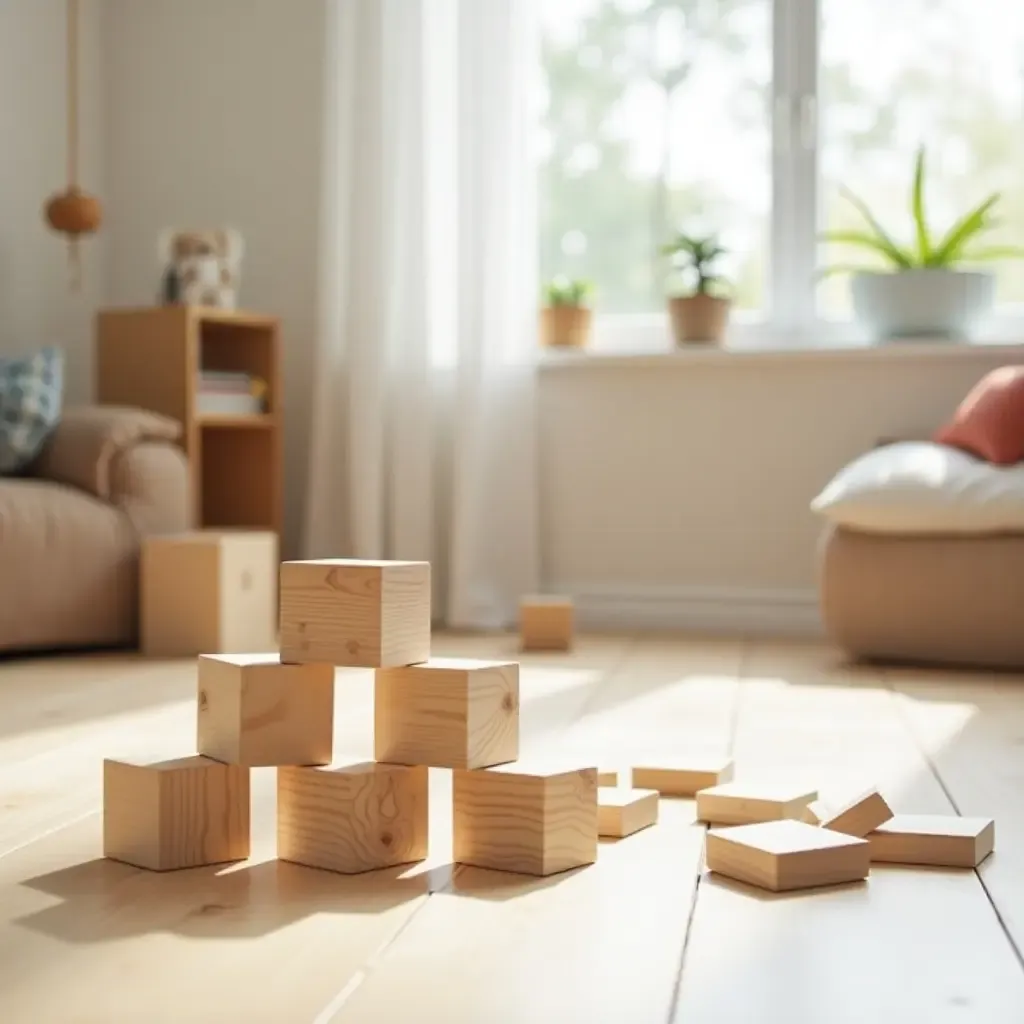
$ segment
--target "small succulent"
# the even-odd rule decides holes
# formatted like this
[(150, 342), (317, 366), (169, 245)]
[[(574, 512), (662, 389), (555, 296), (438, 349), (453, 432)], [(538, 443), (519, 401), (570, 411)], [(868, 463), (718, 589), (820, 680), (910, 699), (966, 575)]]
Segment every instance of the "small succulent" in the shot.
[(582, 279), (572, 279), (564, 275), (559, 275), (546, 284), (544, 288), (544, 299), (548, 307), (571, 307), (576, 308), (589, 306), (594, 293), (594, 287), (590, 281)]
[[(1001, 198), (1000, 193), (995, 192), (955, 222), (942, 237), (937, 237), (930, 227), (926, 214), (924, 194), (925, 174), (925, 146), (920, 146), (916, 154), (910, 200), (910, 210), (914, 239), (913, 244), (901, 245), (884, 229), (863, 200), (846, 187), (841, 187), (841, 194), (854, 206), (865, 222), (865, 230), (841, 230), (826, 232), (820, 236), (821, 240), (871, 251), (883, 257), (893, 271), (928, 268), (949, 269), (962, 264), (1024, 257), (1024, 249), (1010, 246), (971, 246), (984, 234), (999, 223), (991, 219), (991, 213)], [(856, 272), (863, 268), (845, 264), (822, 268), (817, 275), (823, 278), (833, 274)]]
[(725, 279), (716, 270), (716, 264), (727, 251), (719, 243), (715, 235), (703, 237), (679, 233), (673, 240), (662, 248), (663, 254), (669, 256), (673, 265), (689, 277), (693, 283), (689, 294), (696, 295), (707, 295), (720, 288)]

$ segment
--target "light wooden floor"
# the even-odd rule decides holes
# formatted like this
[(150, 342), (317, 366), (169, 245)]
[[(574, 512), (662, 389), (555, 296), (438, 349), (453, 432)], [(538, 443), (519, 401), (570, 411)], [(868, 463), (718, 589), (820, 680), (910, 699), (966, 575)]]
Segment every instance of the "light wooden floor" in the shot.
[[(733, 752), (739, 776), (799, 775), (816, 783), (825, 799), (877, 782), (897, 810), (994, 816), (997, 851), (976, 873), (877, 867), (866, 885), (774, 898), (702, 874), (702, 839), (690, 801), (663, 801), (660, 825), (621, 842), (602, 845), (597, 865), (558, 879), (538, 880), (450, 866), (450, 783), (444, 772), (432, 772), (432, 855), (426, 864), (351, 879), (275, 862), (273, 770), (254, 772), (254, 858), (241, 866), (158, 875), (100, 860), (100, 764), (103, 756), (171, 756), (194, 751), (194, 664), (104, 656), (0, 663), (0, 1020), (5, 1024), (740, 1024), (1022, 1024), (1024, 1002), (1024, 678), (847, 669), (826, 649), (815, 645), (586, 637), (572, 656), (525, 656), (522, 679), (524, 752), (558, 749), (592, 760), (665, 752)], [(339, 674), (337, 722), (338, 751), (358, 759), (371, 755), (371, 673)], [(514, 654), (510, 639), (442, 637), (435, 651), (473, 656)]]

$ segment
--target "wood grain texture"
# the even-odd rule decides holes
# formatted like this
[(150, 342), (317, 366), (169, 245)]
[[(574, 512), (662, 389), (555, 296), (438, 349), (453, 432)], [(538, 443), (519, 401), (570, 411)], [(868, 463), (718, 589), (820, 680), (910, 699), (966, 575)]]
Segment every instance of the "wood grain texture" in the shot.
[(433, 659), (421, 665), (377, 670), (375, 677), (375, 759), (380, 762), (468, 769), (482, 768), (515, 761), (519, 751), (519, 664), (512, 662), (493, 662), (465, 659)]
[(286, 861), (348, 874), (352, 874), (421, 861), (428, 855), (428, 768), (378, 764), (369, 762), (335, 767), (290, 767), (278, 769), (278, 856)]
[(572, 648), (574, 628), (574, 606), (570, 597), (552, 596), (526, 596), (520, 601), (519, 622), (521, 648), (525, 651), (568, 651)]
[(807, 805), (818, 798), (817, 790), (781, 783), (732, 782), (700, 791), (696, 794), (697, 818), (709, 824), (724, 825), (740, 825), (787, 819), (801, 819)]
[(778, 820), (709, 832), (706, 841), (706, 865), (709, 871), (772, 891), (779, 892), (859, 881), (867, 877), (870, 870), (869, 845), (867, 841), (792, 820)]
[(108, 759), (104, 761), (104, 817), (103, 856), (157, 872), (243, 860), (250, 855), (250, 793), (248, 769), (195, 756), (141, 765)]
[(221, 762), (252, 766), (325, 765), (332, 761), (334, 704), (334, 668), (329, 665), (282, 665), (277, 654), (253, 654), (249, 655), (203, 655), (198, 660), (197, 707), (197, 748), (199, 753)]
[(571, 769), (519, 764), (474, 771), (456, 770), (453, 776), (453, 849), (456, 863), (539, 876), (544, 876), (595, 863), (597, 855), (597, 793), (596, 768)]
[(662, 763), (658, 765), (643, 764), (632, 768), (632, 782), (635, 787), (655, 790), (664, 796), (693, 798), (698, 791), (714, 787), (733, 780), (734, 762), (728, 758), (712, 759), (696, 759), (690, 762), (681, 759), (675, 763)]
[(992, 819), (959, 817), (954, 815), (922, 815), (898, 814), (889, 819), (868, 835), (871, 849), (871, 860), (879, 862), (929, 866), (971, 868), (977, 867), (993, 852), (995, 843), (995, 824)]
[(622, 838), (655, 824), (658, 820), (659, 802), (659, 794), (655, 790), (612, 788), (598, 788), (598, 833), (601, 837)]
[(884, 798), (876, 789), (872, 789), (849, 801), (838, 810), (820, 820), (821, 827), (852, 836), (862, 838), (893, 817), (893, 812)]
[(427, 661), (430, 656), (431, 600), (430, 563), (346, 560), (345, 559), (283, 562), (280, 573), (280, 649), (282, 663), (328, 663), (336, 666), (379, 668), (403, 666)]

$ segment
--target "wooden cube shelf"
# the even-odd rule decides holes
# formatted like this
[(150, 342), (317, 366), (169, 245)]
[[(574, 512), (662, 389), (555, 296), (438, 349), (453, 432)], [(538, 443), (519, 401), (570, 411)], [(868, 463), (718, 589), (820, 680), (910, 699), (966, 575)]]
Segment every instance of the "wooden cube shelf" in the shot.
[(428, 768), (376, 764), (371, 762), (333, 767), (291, 767), (278, 769), (278, 858), (347, 875), (424, 860), (428, 852)]
[(216, 864), (246, 859), (250, 853), (250, 778), (248, 768), (226, 765), (197, 755), (179, 759), (152, 763), (132, 763), (109, 759), (104, 761), (103, 794), (103, 856), (154, 871), (162, 871)]
[[(105, 310), (97, 314), (95, 348), (96, 399), (99, 403), (135, 406), (171, 417), (183, 425), (182, 446), (189, 457), (195, 527), (248, 527), (281, 532), (283, 512), (282, 457), (283, 432), (279, 329), (277, 318), (248, 312), (175, 305)], [(203, 412), (199, 385), (202, 370), (245, 374), (266, 384), (264, 412), (232, 415)]]
[(326, 765), (332, 760), (334, 703), (334, 667), (327, 665), (282, 665), (277, 654), (246, 654), (238, 655), (202, 655), (198, 661), (197, 748), (200, 754), (227, 763), (253, 766)]
[(141, 552), (140, 627), (142, 652), (152, 657), (185, 657), (208, 653), (236, 653), (274, 649), (277, 642), (278, 535), (263, 531), (198, 531), (184, 534), (146, 537)]
[(374, 708), (375, 724), (375, 757), (377, 761), (448, 768), (477, 769), (514, 761), (519, 751), (519, 665), (511, 662), (492, 662), (463, 659), (433, 659), (420, 665), (383, 669), (376, 671)]
[(382, 668), (403, 666), (428, 661), (430, 654), (431, 605), (431, 570), (428, 562), (372, 561), (331, 559), (308, 561), (285, 561), (280, 568), (280, 651), (282, 663), (328, 663), (336, 666)]

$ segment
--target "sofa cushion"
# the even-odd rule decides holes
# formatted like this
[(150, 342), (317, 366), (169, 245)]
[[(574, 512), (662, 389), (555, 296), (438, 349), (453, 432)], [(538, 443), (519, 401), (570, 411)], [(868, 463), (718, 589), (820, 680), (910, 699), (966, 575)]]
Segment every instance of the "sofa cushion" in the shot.
[(63, 354), (59, 349), (47, 348), (31, 356), (16, 359), (0, 358), (0, 476), (21, 473), (41, 451), (49, 435), (59, 421), (63, 394)]
[(811, 510), (838, 526), (866, 532), (911, 535), (979, 535), (1003, 533), (1024, 533), (1024, 465), (999, 467), (977, 459), (963, 451), (934, 442), (902, 442), (869, 451), (841, 469), (811, 503)]
[(987, 374), (971, 390), (958, 408), (952, 420), (937, 432), (934, 440), (958, 448), (996, 465), (1011, 465), (1024, 461), (1024, 366), (1003, 366)]

